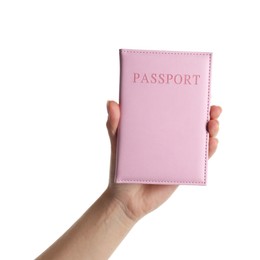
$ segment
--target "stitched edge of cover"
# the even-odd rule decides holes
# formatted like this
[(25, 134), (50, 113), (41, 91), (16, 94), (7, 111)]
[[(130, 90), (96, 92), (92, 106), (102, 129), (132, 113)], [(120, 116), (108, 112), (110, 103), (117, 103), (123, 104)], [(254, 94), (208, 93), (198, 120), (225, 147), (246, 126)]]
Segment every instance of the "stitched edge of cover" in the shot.
[(136, 50), (124, 49), (120, 49), (121, 52), (129, 53), (144, 54), (162, 54), (179, 55), (200, 55), (207, 56), (211, 54), (207, 52), (192, 52), (186, 51), (188, 52), (182, 51), (157, 51), (149, 50), (151, 51), (145, 50)]

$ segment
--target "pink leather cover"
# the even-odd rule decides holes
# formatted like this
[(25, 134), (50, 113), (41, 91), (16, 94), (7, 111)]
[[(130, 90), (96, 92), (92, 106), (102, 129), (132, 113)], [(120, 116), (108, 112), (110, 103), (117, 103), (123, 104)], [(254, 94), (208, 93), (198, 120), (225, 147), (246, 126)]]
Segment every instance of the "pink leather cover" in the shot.
[(209, 117), (210, 101), (211, 53), (203, 52), (184, 52), (162, 51), (136, 50), (120, 49), (120, 107), (121, 113), (118, 131), (118, 136), (116, 166), (115, 182), (120, 183), (172, 184), (206, 185), (207, 176), (208, 146), (208, 134), (206, 127)]

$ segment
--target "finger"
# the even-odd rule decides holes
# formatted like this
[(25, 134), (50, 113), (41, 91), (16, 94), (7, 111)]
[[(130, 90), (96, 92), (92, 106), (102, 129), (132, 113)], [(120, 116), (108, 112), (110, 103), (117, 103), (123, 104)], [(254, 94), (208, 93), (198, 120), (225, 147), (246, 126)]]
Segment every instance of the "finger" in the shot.
[(210, 113), (210, 119), (217, 119), (220, 115), (222, 112), (222, 108), (219, 106), (211, 106)]
[(209, 134), (210, 137), (214, 137), (218, 134), (219, 128), (219, 124), (218, 120), (210, 120), (208, 123), (207, 127)]
[(208, 156), (210, 159), (212, 155), (216, 152), (218, 144), (218, 139), (214, 138), (215, 137), (210, 137), (209, 140), (209, 147)]
[(107, 127), (110, 137), (114, 137), (116, 134), (117, 129), (118, 127), (120, 115), (120, 111), (119, 104), (114, 101), (108, 101), (107, 104), (108, 119), (107, 120)]

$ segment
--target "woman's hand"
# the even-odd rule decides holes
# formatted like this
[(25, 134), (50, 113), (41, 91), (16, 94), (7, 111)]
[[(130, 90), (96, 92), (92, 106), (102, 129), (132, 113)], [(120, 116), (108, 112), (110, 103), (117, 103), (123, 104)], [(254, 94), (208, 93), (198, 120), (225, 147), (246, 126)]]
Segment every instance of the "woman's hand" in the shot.
[[(163, 185), (141, 184), (118, 184), (114, 183), (116, 151), (117, 132), (120, 116), (120, 105), (113, 101), (108, 101), (107, 106), (108, 115), (107, 124), (107, 128), (110, 139), (111, 145), (110, 177), (109, 185), (107, 190), (112, 197), (114, 199), (118, 202), (128, 217), (133, 220), (136, 221), (155, 209), (168, 199), (178, 186), (179, 185)], [(219, 126), (218, 118), (223, 110), (218, 106), (212, 106), (210, 112), (210, 120), (207, 126), (210, 138), (209, 139), (209, 159), (214, 154), (217, 148), (218, 142), (216, 138), (218, 132)]]
[[(115, 169), (117, 130), (120, 116), (120, 112), (119, 105), (115, 102), (111, 101), (107, 103), (108, 113), (107, 127), (111, 143), (110, 181), (108, 187), (104, 192), (90, 208), (53, 244), (36, 259), (39, 260), (67, 260), (71, 259), (75, 260), (88, 259), (108, 259), (117, 247), (139, 219), (151, 211), (155, 209), (168, 199), (172, 193), (176, 190), (177, 185), (118, 184), (113, 182)], [(217, 119), (221, 112), (221, 107), (213, 106), (210, 112), (210, 120), (208, 124), (208, 130), (210, 135), (209, 146), (209, 157), (211, 157), (216, 150), (218, 144), (216, 137), (218, 130), (218, 123)]]

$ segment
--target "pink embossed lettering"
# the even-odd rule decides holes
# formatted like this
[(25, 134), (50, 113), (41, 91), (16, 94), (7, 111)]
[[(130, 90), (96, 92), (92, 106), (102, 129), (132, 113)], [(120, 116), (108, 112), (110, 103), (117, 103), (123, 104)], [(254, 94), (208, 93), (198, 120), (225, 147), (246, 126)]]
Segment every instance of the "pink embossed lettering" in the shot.
[(141, 83), (149, 83), (148, 79), (146, 74), (144, 74), (142, 78)]
[(134, 73), (134, 83), (136, 83), (136, 81), (140, 78), (140, 74), (138, 73)]
[(171, 80), (173, 79), (173, 75), (171, 74), (167, 74), (167, 81), (166, 81), (168, 85), (170, 81)]
[(193, 76), (195, 79), (195, 85), (199, 84), (198, 83), (198, 79), (200, 78), (200, 75), (193, 75)]
[(163, 84), (165, 82), (164, 75), (165, 74), (159, 74), (159, 79), (158, 83)]
[(182, 83), (182, 76), (179, 74), (178, 74), (174, 76), (174, 83), (178, 85)]
[(184, 77), (184, 84), (187, 85), (187, 84), (191, 85), (191, 84), (190, 80), (191, 76), (187, 74), (185, 74)]

